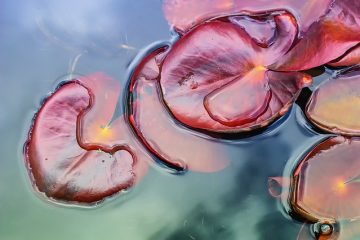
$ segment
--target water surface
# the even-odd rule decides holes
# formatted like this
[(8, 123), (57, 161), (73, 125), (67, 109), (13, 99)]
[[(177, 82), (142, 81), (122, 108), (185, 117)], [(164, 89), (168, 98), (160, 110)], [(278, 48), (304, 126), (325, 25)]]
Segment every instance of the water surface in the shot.
[[(295, 239), (302, 224), (286, 219), (277, 201), (268, 194), (267, 181), (269, 176), (281, 176), (288, 160), (292, 161), (321, 137), (305, 126), (304, 119), (299, 106), (295, 104), (290, 113), (266, 131), (256, 136), (217, 141), (224, 153), (224, 158), (231, 159), (231, 166), (217, 173), (199, 173), (189, 172), (180, 176), (172, 175), (161, 169), (153, 166), (143, 181), (127, 194), (117, 197), (101, 206), (91, 209), (56, 205), (41, 198), (33, 191), (24, 163), (22, 147), (34, 113), (40, 105), (41, 99), (56, 86), (59, 81), (70, 74), (89, 74), (102, 71), (119, 80), (124, 88), (127, 82), (128, 66), (139, 51), (154, 42), (171, 39), (170, 29), (163, 15), (160, 0), (117, 1), (113, 0), (69, 1), (21, 0), (17, 1), (3, 0), (0, 9), (0, 79), (1, 83), (0, 94), (0, 239), (11, 240), (36, 239), (51, 239), (55, 240), (72, 239), (84, 240), (104, 238), (108, 240), (122, 239), (141, 240), (182, 239), (261, 240), (270, 239), (284, 240)], [(317, 79), (317, 83), (329, 74), (325, 73)]]

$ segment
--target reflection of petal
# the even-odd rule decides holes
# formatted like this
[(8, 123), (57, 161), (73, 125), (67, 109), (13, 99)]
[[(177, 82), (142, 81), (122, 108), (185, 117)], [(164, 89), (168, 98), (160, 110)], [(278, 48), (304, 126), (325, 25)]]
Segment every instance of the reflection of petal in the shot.
[(271, 69), (275, 69), (285, 71), (295, 71), (313, 68), (327, 63), (341, 56), (349, 49), (360, 43), (360, 2), (357, 0), (336, 0), (329, 12), (318, 21), (312, 24), (299, 41), (280, 61), (271, 66)]
[(347, 181), (359, 175), (360, 163), (358, 156), (360, 155), (360, 142), (358, 138), (346, 139), (342, 137), (333, 137), (315, 146), (301, 162), (294, 172), (293, 179), (294, 179), (291, 196), (291, 202), (295, 211), (303, 217), (308, 220), (328, 218), (337, 220), (354, 218), (360, 216), (360, 212), (358, 206), (360, 199), (360, 186), (357, 182)]
[(319, 86), (319, 87), (313, 94), (306, 108), (306, 114), (310, 121), (323, 130), (334, 133), (340, 133), (346, 135), (359, 136), (360, 134), (360, 87), (360, 68), (353, 68), (335, 77), (330, 79)]
[[(266, 67), (274, 62), (288, 51), (297, 34), (297, 28), (294, 18), (288, 13), (273, 13), (272, 15), (252, 16), (232, 16), (228, 18), (217, 19), (204, 23), (186, 34), (172, 47), (163, 63), (160, 82), (165, 102), (176, 119), (191, 127), (218, 132), (239, 132), (265, 126), (286, 112), (297, 94), (303, 86), (311, 83), (311, 77), (301, 73), (278, 73), (267, 71)], [(260, 29), (265, 30), (261, 36)], [(261, 40), (265, 42), (258, 45)]]
[(251, 0), (204, 0), (200, 1), (196, 0), (164, 0), (163, 8), (167, 19), (169, 23), (179, 30), (183, 32), (200, 23), (207, 19), (208, 19), (222, 15), (236, 14), (247, 11), (256, 12), (282, 9), (286, 9), (296, 16), (297, 21), (298, 21), (302, 31), (306, 30), (311, 24), (319, 19), (326, 11), (331, 1), (329, 0), (307, 0), (303, 1), (293, 0), (287, 0), (267, 1), (259, 0), (255, 1)]
[[(117, 96), (118, 92), (114, 95), (109, 93), (109, 99), (103, 99), (98, 101), (96, 95), (98, 89), (104, 88), (98, 85), (90, 85), (83, 87), (87, 83), (83, 78), (79, 81), (71, 81), (59, 87), (53, 95), (48, 98), (40, 109), (34, 121), (25, 150), (26, 158), (30, 174), (37, 189), (48, 197), (55, 200), (85, 204), (95, 203), (130, 187), (146, 173), (147, 163), (143, 159), (139, 160), (138, 151), (133, 150), (136, 146), (131, 142), (126, 142), (132, 147), (125, 146), (115, 152), (105, 153), (98, 148), (90, 149), (84, 149), (79, 146), (77, 130), (80, 116), (90, 107), (97, 104), (96, 109), (100, 109), (105, 117), (110, 117), (109, 111), (113, 113), (113, 109), (101, 109), (101, 105), (113, 97)], [(104, 79), (104, 75), (97, 74), (90, 77), (99, 76)], [(91, 100), (95, 100), (96, 104), (91, 106)], [(91, 92), (90, 86), (96, 91)], [(111, 105), (115, 108), (115, 102)], [(130, 134), (126, 132), (122, 135)]]
[(358, 45), (352, 49), (347, 53), (339, 59), (338, 59), (335, 61), (329, 63), (330, 66), (337, 67), (349, 66), (353, 65), (360, 64), (360, 44)]

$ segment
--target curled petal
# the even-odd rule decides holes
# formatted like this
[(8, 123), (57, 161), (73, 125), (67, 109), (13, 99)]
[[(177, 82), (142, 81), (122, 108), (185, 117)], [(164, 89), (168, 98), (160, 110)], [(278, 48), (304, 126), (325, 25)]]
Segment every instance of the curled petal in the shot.
[(308, 118), (314, 125), (328, 132), (345, 135), (356, 136), (360, 136), (360, 125), (359, 121), (360, 117), (360, 69), (357, 67), (346, 71), (328, 80), (319, 86), (317, 90), (312, 95), (306, 108), (306, 114)]
[[(107, 104), (115, 107), (115, 103), (109, 103), (118, 93), (112, 94), (111, 90), (102, 85), (91, 85), (95, 82), (87, 82), (82, 79), (70, 81), (60, 86), (42, 105), (34, 120), (25, 149), (25, 156), (30, 176), (36, 189), (50, 199), (66, 203), (85, 204), (92, 204), (102, 201), (106, 198), (129, 188), (145, 174), (147, 165), (143, 158), (140, 162), (136, 151), (129, 147), (125, 146), (108, 153), (100, 148), (84, 148), (79, 141), (81, 116), (89, 112), (89, 108), (93, 107), (104, 114), (105, 118), (110, 117), (109, 112), (113, 113), (113, 109), (104, 109)], [(109, 94), (108, 99), (101, 98), (97, 91), (99, 87)], [(94, 74), (87, 79), (92, 79), (95, 75), (103, 79), (106, 75)]]

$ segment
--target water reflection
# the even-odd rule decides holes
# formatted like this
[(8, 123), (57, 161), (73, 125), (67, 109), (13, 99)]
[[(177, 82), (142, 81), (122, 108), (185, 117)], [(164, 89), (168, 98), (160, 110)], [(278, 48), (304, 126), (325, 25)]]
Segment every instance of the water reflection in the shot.
[[(209, 201), (203, 202), (191, 209), (181, 218), (177, 221), (171, 222), (153, 235), (151, 239), (169, 239), (173, 240), (184, 239), (243, 239), (241, 238), (265, 240), (274, 235), (273, 239), (286, 240), (291, 239), (295, 239), (300, 229), (301, 225), (293, 222), (286, 219), (279, 210), (275, 200), (269, 195), (267, 187), (267, 181), (269, 176), (281, 175), (286, 162), (291, 154), (291, 146), (285, 142), (281, 136), (277, 138), (267, 139), (254, 143), (237, 146), (244, 151), (233, 155), (233, 171), (228, 170), (226, 174), (232, 174), (230, 184), (230, 188), (216, 200), (216, 203)], [(295, 120), (291, 116), (290, 121)], [(276, 151), (273, 150), (276, 145)]]

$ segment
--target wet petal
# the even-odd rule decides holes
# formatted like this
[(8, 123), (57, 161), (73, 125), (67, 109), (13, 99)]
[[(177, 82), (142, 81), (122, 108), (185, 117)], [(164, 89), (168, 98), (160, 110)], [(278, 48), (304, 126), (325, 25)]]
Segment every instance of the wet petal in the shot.
[(360, 68), (356, 67), (328, 80), (319, 86), (317, 90), (312, 95), (306, 109), (306, 115), (313, 124), (322, 129), (329, 132), (346, 135), (359, 136), (360, 132)]
[(240, 12), (246, 13), (247, 12), (263, 12), (271, 10), (285, 9), (292, 13), (296, 18), (299, 24), (301, 31), (305, 31), (312, 23), (316, 21), (324, 14), (325, 14), (332, 0), (307, 0), (303, 1), (291, 0), (263, 1), (239, 0), (204, 0), (200, 1), (196, 0), (163, 0), (163, 7), (166, 18), (168, 22), (181, 32), (187, 31), (205, 20), (224, 15), (238, 14)]
[[(125, 146), (108, 153), (103, 151), (99, 148), (93, 149), (82, 148), (79, 139), (79, 129), (80, 117), (92, 107), (92, 101), (97, 98), (94, 94), (97, 89), (90, 89), (91, 84), (85, 87), (84, 81), (74, 80), (60, 86), (45, 102), (41, 107), (34, 120), (25, 149), (25, 157), (27, 162), (29, 173), (37, 190), (51, 199), (66, 203), (85, 204), (93, 204), (101, 201), (106, 198), (129, 188), (146, 172), (147, 164), (144, 159), (140, 160), (132, 148)], [(95, 100), (99, 105), (108, 103)]]
[(329, 63), (330, 66), (337, 67), (351, 66), (353, 65), (360, 64), (360, 45), (357, 45), (357, 46), (352, 49), (351, 49), (343, 56), (335, 61)]
[(360, 216), (360, 212), (358, 206), (360, 199), (360, 186), (358, 181), (360, 173), (360, 162), (359, 158), (360, 150), (360, 141), (358, 138), (348, 139), (341, 137), (332, 137), (316, 145), (305, 157), (295, 169), (291, 188), (293, 191), (290, 196), (290, 200), (293, 210), (307, 220), (312, 222), (323, 219), (334, 219), (338, 220), (355, 218)]
[[(250, 123), (258, 118), (262, 114), (263, 114), (267, 107), (271, 97), (271, 93), (268, 82), (264, 81), (265, 77), (265, 69), (253, 69), (245, 75), (241, 80), (236, 79), (224, 86), (217, 89), (205, 96), (204, 105), (210, 117), (224, 125), (231, 127), (235, 127), (243, 124)], [(243, 98), (249, 93), (257, 93), (253, 98)], [(238, 103), (242, 102), (242, 104)]]
[[(254, 128), (267, 125), (278, 117), (284, 114), (299, 91), (303, 86), (311, 83), (311, 77), (301, 73), (277, 73), (267, 70), (267, 65), (271, 64), (288, 51), (297, 33), (295, 22), (291, 15), (285, 13), (259, 17), (251, 16), (234, 16), (205, 23), (194, 29), (181, 38), (172, 48), (163, 63), (160, 82), (165, 102), (174, 116), (181, 122), (191, 127), (218, 132), (233, 132), (248, 131)], [(265, 40), (261, 40), (258, 29), (254, 28), (257, 23), (260, 29), (269, 28), (264, 34)], [(276, 36), (273, 40), (271, 30), (276, 25)], [(258, 44), (262, 41), (268, 42), (265, 44)]]
[[(199, 136), (175, 123), (162, 102), (160, 96), (158, 79), (148, 79), (144, 78), (140, 67), (138, 73), (134, 75), (130, 86), (131, 98), (131, 110), (130, 121), (136, 132), (141, 139), (151, 152), (167, 165), (173, 166), (180, 169), (188, 168), (193, 171), (210, 172), (221, 170), (229, 164), (228, 156), (221, 149), (219, 145), (209, 139)], [(147, 57), (144, 61), (152, 61), (160, 51), (150, 54), (151, 58)], [(144, 67), (144, 64), (139, 65)]]
[(360, 2), (357, 0), (336, 0), (327, 14), (322, 17), (318, 22), (314, 22), (306, 32), (304, 32), (297, 44), (281, 59), (269, 68), (284, 71), (296, 71), (308, 69), (320, 66), (340, 57), (349, 49), (357, 45), (360, 41)]

